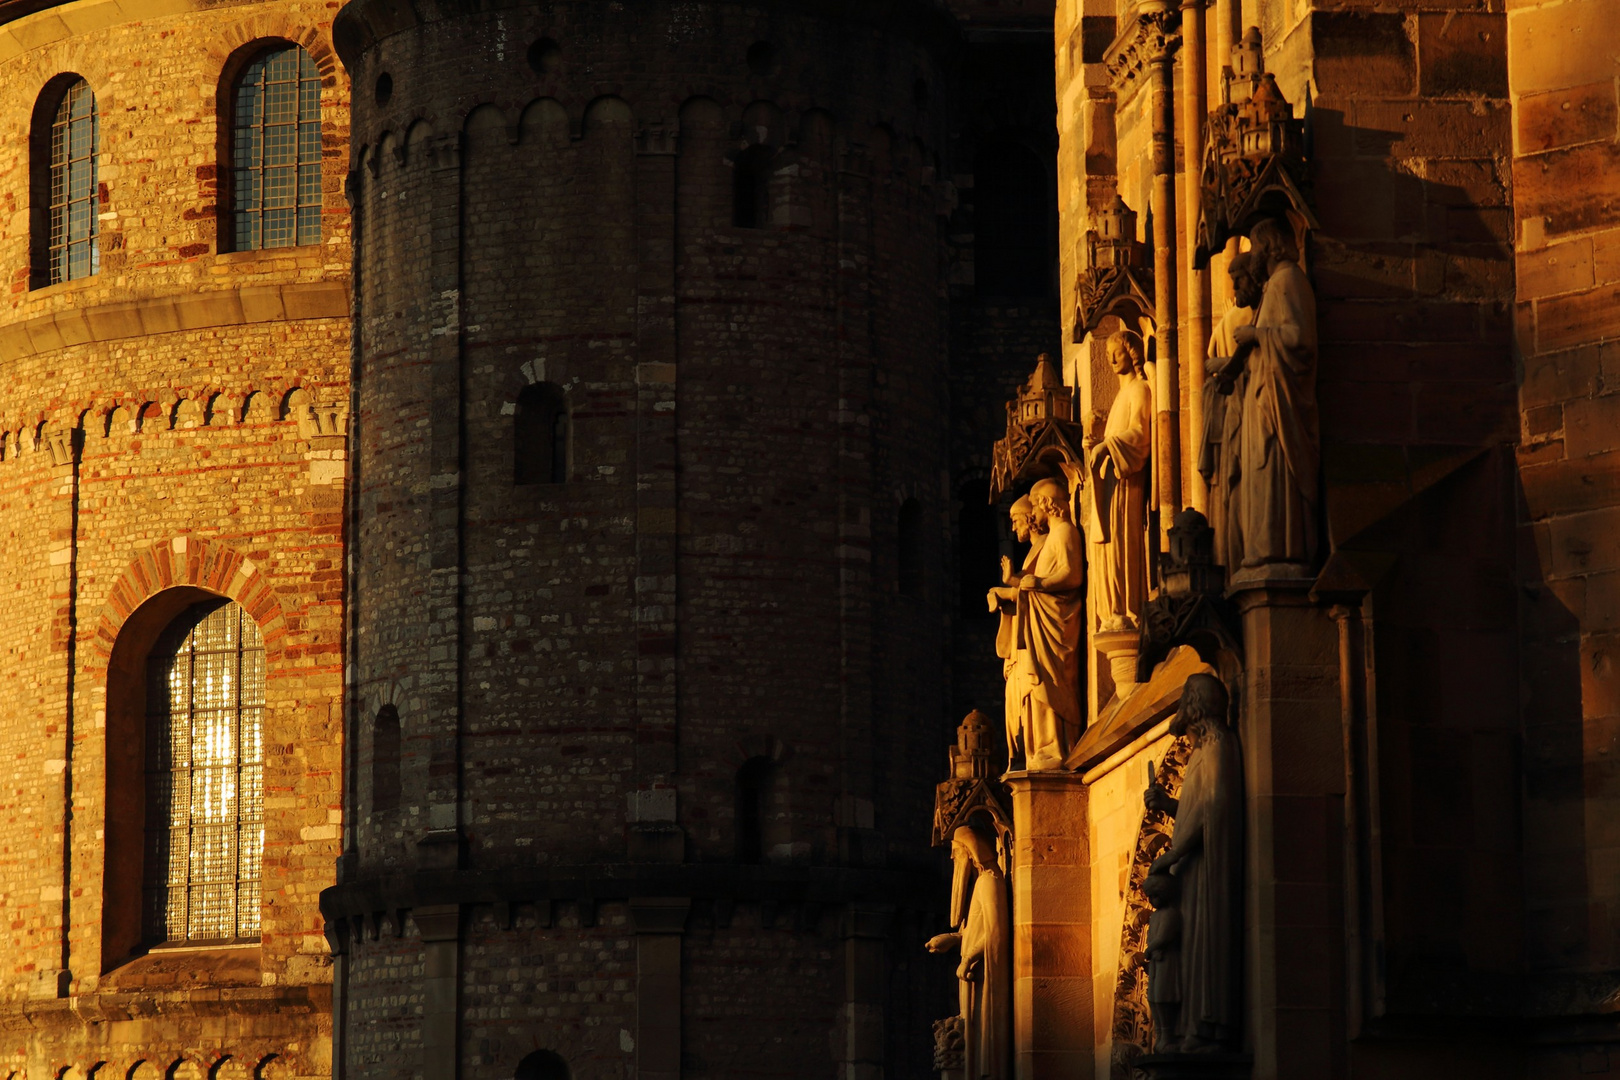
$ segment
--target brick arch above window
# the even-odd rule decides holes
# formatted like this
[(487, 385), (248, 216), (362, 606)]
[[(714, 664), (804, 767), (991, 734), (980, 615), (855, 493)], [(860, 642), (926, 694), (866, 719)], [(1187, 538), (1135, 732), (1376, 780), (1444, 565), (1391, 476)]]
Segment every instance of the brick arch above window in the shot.
[(132, 561), (108, 593), (108, 600), (100, 616), (90, 650), (92, 669), (104, 674), (120, 632), (131, 615), (159, 592), (187, 586), (231, 599), (243, 607), (259, 626), (271, 670), (284, 653), (287, 631), (284, 611), (266, 576), (246, 556), (220, 541), (187, 535), (147, 548)]

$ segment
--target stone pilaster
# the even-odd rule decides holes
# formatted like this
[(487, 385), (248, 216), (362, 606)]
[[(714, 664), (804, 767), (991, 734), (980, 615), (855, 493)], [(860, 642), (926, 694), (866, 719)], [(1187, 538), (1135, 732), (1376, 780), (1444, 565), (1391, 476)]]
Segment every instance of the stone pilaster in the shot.
[(1089, 1075), (1092, 1069), (1093, 1043), (1091, 964), (1091, 873), (1087, 825), (1087, 791), (1078, 774), (1063, 772), (1015, 772), (1005, 778), (1012, 796), (1015, 837), (1011, 876), (1013, 887), (1013, 976), (1015, 1077), (1019, 1080), (1044, 1080)]
[(1338, 684), (1338, 632), (1329, 611), (1309, 600), (1310, 579), (1247, 572), (1238, 574), (1231, 592), (1241, 612), (1246, 658), (1239, 724), (1245, 763), (1248, 853), (1247, 938), (1254, 1079), (1332, 1074), (1331, 1049), (1343, 1039), (1343, 930), (1340, 889), (1344, 774)]

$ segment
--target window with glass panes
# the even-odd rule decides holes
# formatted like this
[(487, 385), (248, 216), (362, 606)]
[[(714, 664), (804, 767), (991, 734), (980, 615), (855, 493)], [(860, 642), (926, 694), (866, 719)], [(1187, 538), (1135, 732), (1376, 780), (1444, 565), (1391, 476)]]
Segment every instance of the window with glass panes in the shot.
[(259, 936), (263, 835), (263, 783), (264, 645), (256, 623), (239, 605), (228, 601), (212, 601), (189, 608), (164, 634), (148, 659), (146, 936), (151, 942), (224, 941)]
[(94, 275), (99, 271), (98, 227), (99, 213), (97, 163), (99, 144), (98, 118), (94, 94), (86, 82), (78, 79), (68, 87), (54, 115), (51, 132), (49, 268), (48, 281), (53, 284)]
[(321, 136), (320, 71), (303, 48), (289, 47), (264, 53), (248, 65), (236, 87), (234, 106), (232, 180), (232, 216), (234, 249), (239, 251), (319, 243), (320, 235), (321, 189)]

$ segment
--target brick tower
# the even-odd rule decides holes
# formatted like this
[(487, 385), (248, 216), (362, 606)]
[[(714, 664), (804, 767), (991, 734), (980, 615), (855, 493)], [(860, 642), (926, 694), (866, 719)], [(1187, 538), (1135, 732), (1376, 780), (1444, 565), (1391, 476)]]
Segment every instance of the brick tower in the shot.
[(961, 39), (948, 15), (930, 4), (712, 3), (404, 5), (358, 0), (340, 13), (333, 34), (355, 83), (353, 174), (358, 302), (347, 830), (339, 883), (323, 900), (339, 949), (340, 1067), (351, 1077), (842, 1075), (929, 1069), (928, 1023), (945, 1009), (924, 997), (921, 914), (946, 896), (927, 842), (934, 759), (948, 738), (945, 604), (948, 497), (946, 150), (949, 52)]

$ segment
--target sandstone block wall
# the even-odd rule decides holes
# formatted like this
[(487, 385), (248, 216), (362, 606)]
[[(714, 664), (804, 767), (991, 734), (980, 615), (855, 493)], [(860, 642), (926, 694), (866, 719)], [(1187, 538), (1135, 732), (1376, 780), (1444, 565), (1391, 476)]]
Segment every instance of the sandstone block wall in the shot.
[[(0, 949), (0, 1057), (19, 1075), (130, 1075), (327, 1075), (330, 963), (316, 896), (332, 879), (340, 816), (342, 549), (348, 361), (348, 216), (343, 194), (348, 84), (329, 45), (326, 3), (146, 4), (133, 14), (128, 5), (84, 0), (0, 23), (0, 139), (11, 151), (0, 164), (0, 258), (9, 287), (0, 301), (0, 508), (8, 556), (0, 571), (3, 729), (10, 778), (0, 803), (0, 889), (8, 930)], [(145, 715), (108, 669), (117, 646), (128, 645), (153, 606), (213, 594), (234, 598), (259, 622), (268, 648), (263, 936), (257, 946), (137, 956), (102, 936), (104, 908), (140, 896), (140, 876), (119, 871), (118, 805), (109, 804), (108, 762), (120, 751), (119, 717)], [(216, 243), (220, 77), (239, 50), (265, 39), (300, 41), (321, 65), (325, 165), (321, 245), (222, 255)], [(99, 275), (29, 290), (29, 123), (45, 82), (72, 71), (89, 81), (101, 112)]]

